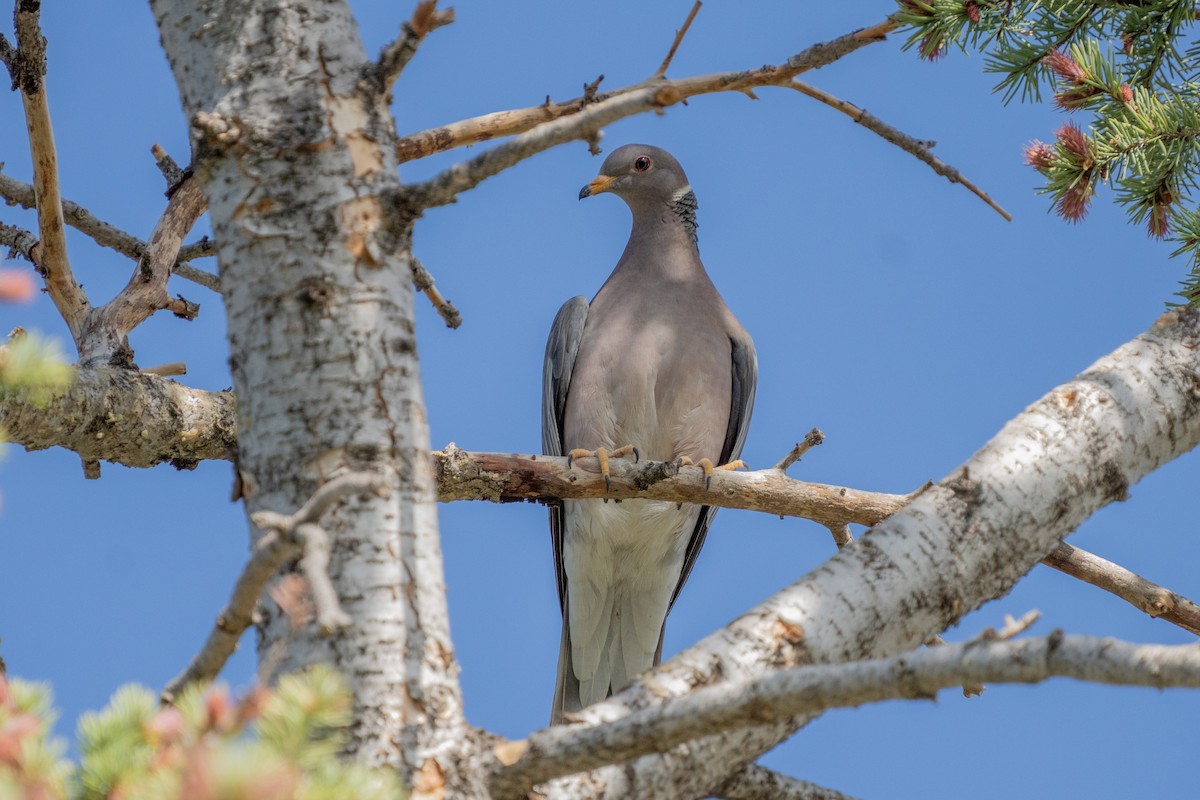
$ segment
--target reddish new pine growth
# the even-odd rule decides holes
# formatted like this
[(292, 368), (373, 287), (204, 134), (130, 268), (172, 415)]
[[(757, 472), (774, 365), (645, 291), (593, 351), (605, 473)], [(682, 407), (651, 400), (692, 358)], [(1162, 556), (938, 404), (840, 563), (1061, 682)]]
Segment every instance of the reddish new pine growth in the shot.
[(1122, 35), (1122, 47), (1123, 51), (1127, 56), (1132, 55), (1134, 41), (1135, 37), (1133, 33), (1127, 32)]
[(1172, 205), (1175, 200), (1174, 192), (1168, 187), (1163, 186), (1155, 194), (1148, 221), (1148, 234), (1160, 239), (1165, 237), (1169, 231), (1170, 218), (1172, 211)]
[(1090, 179), (1090, 174), (1085, 174), (1060, 198), (1057, 204), (1057, 212), (1064, 218), (1072, 222), (1078, 222), (1085, 218), (1088, 210), (1088, 206), (1094, 192), (1094, 188)]
[(1077, 85), (1086, 81), (1087, 77), (1086, 73), (1078, 62), (1071, 56), (1058, 50), (1054, 50), (1043, 58), (1043, 64), (1052, 72), (1062, 80)]
[(920, 54), (921, 58), (933, 62), (946, 55), (948, 49), (943, 34), (939, 32), (933, 32), (925, 36), (922, 40), (920, 48)]
[(1120, 89), (1122, 101), (1127, 105), (1131, 105), (1133, 102), (1133, 91), (1129, 85), (1125, 83), (1122, 83)]
[(1038, 140), (1034, 140), (1027, 145), (1024, 151), (1026, 165), (1030, 166), (1041, 171), (1047, 170), (1053, 165), (1054, 155), (1052, 147), (1045, 143)]
[(964, 9), (971, 24), (978, 24), (980, 20), (980, 9), (977, 0), (967, 0), (964, 3)]
[(1089, 169), (1094, 163), (1086, 134), (1077, 126), (1070, 122), (1066, 122), (1056, 133), (1057, 140), (1064, 153), (1069, 156), (1072, 162), (1084, 169)]

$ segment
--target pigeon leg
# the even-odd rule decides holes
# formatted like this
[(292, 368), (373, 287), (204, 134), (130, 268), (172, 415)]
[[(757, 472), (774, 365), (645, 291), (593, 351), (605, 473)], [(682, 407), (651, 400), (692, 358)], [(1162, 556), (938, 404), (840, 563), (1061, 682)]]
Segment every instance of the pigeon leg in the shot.
[(712, 476), (715, 470), (734, 470), (747, 468), (746, 463), (740, 459), (737, 459), (725, 464), (717, 466), (713, 465), (711, 460), (707, 458), (701, 458), (698, 462), (694, 462), (689, 456), (683, 456), (680, 460), (680, 464), (684, 466), (698, 466), (703, 470), (705, 477), (705, 486), (706, 492), (710, 490)]
[(569, 469), (572, 465), (575, 458), (595, 456), (599, 463), (601, 475), (603, 476), (607, 493), (610, 489), (610, 472), (609, 459), (633, 456), (636, 464), (640, 458), (640, 454), (637, 448), (631, 445), (626, 445), (610, 452), (602, 446), (594, 451), (578, 448), (570, 450), (567, 455)]

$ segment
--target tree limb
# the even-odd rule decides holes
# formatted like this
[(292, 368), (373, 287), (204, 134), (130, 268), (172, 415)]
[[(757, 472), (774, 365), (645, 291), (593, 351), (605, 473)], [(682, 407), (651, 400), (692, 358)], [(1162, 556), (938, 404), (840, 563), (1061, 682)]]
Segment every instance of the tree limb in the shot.
[(1200, 606), (1185, 597), (1152, 582), (1115, 563), (1089, 552), (1061, 542), (1058, 547), (1045, 558), (1042, 563), (1114, 594), (1153, 617), (1164, 619), (1200, 636)]
[(919, 140), (888, 124), (864, 110), (825, 91), (798, 80), (793, 80), (788, 86), (833, 108), (848, 116), (854, 121), (927, 164), (933, 171), (953, 183), (958, 183), (981, 199), (1007, 221), (1012, 221), (1012, 216), (988, 195), (953, 167), (947, 164), (932, 153), (933, 143)]
[[(549, 102), (525, 108), (494, 112), (414, 133), (399, 139), (396, 144), (396, 156), (401, 163), (459, 147), (526, 132), (541, 124), (576, 114), (597, 103), (646, 88), (647, 82), (588, 97), (582, 96), (561, 103)], [(697, 94), (719, 91), (745, 91), (756, 86), (784, 84), (798, 74), (827, 65), (866, 45), (884, 40), (896, 26), (890, 19), (825, 42), (814, 45), (788, 59), (784, 64), (739, 72), (721, 73), (666, 82), (653, 81), (653, 85), (672, 85), (685, 100)]]
[[(560, 498), (643, 498), (713, 505), (811, 519), (839, 533), (851, 522), (871, 527), (904, 507), (922, 488), (907, 496), (793, 480), (777, 466), (753, 472), (716, 471), (706, 492), (701, 469), (672, 463), (612, 459), (609, 493), (590, 459), (577, 459), (569, 470), (563, 457), (468, 452), (451, 445), (432, 453), (438, 485), (438, 501), (483, 500), (498, 502)], [(0, 424), (13, 442), (37, 450), (60, 445), (77, 453), (86, 461), (108, 461), (138, 468), (168, 462), (187, 468), (205, 459), (229, 459), (236, 450), (236, 406), (230, 392), (209, 393), (134, 371), (111, 369), (79, 369), (74, 385), (44, 408), (19, 395), (7, 395), (0, 404)], [(1195, 603), (1084, 550), (1060, 543), (1044, 563), (1119, 596), (1147, 613), (1199, 634), (1200, 616)], [(789, 465), (795, 450), (779, 463)], [(812, 432), (799, 447), (806, 451)]]
[(43, 403), (19, 391), (0, 392), (0, 426), (7, 432), (8, 440), (34, 450), (63, 445), (87, 461), (107, 460), (133, 467), (150, 467), (165, 462), (182, 469), (190, 469), (203, 459), (229, 459), (236, 450), (236, 406), (232, 392), (207, 392), (133, 370), (104, 367), (96, 369), (77, 369), (72, 384)]
[[(65, 223), (86, 235), (100, 245), (114, 250), (136, 261), (145, 255), (147, 243), (99, 218), (77, 203), (64, 198), (62, 205)], [(217, 275), (197, 268), (188, 263), (189, 259), (215, 254), (215, 248), (206, 238), (181, 249), (180, 260), (172, 266), (172, 274), (193, 282), (219, 293), (219, 279)], [(37, 207), (34, 186), (12, 178), (0, 171), (0, 197), (23, 208), (32, 209)]]
[(111, 364), (128, 367), (132, 362), (127, 337), (134, 328), (158, 310), (170, 310), (175, 316), (190, 320), (196, 316), (199, 307), (180, 296), (173, 299), (167, 294), (167, 284), (183, 239), (206, 209), (199, 179), (189, 175), (171, 194), (167, 207), (154, 230), (145, 251), (128, 283), (111, 301), (89, 313), (78, 342), (81, 366)]
[(90, 306), (87, 298), (74, 276), (68, 258), (55, 143), (44, 80), (46, 65), (45, 51), (46, 43), (39, 26), (40, 3), (18, 3), (15, 15), (17, 50), (15, 57), (8, 60), (18, 65), (11, 69), (14, 82), (20, 89), (26, 120), (33, 171), (33, 184), (41, 246), (38, 269), (45, 279), (47, 291), (78, 345)]
[[(298, 511), (289, 515), (266, 511), (251, 514), (252, 521), (267, 532), (254, 544), (251, 556), (236, 582), (229, 602), (219, 615), (204, 645), (184, 671), (170, 682), (162, 692), (163, 702), (171, 703), (185, 686), (196, 681), (209, 681), (215, 678), (234, 651), (241, 636), (253, 621), (254, 610), (266, 584), (287, 560), (303, 552), (306, 560), (315, 555), (308, 576), (321, 614), (319, 591), (332, 606), (326, 608), (332, 619), (344, 622), (348, 618), (337, 603), (336, 595), (328, 584), (328, 574), (314, 567), (327, 564), (327, 551), (321, 561), (320, 547), (328, 545), (326, 536), (316, 523), (327, 509), (340, 499), (351, 495), (386, 490), (387, 482), (382, 475), (357, 472), (344, 474), (321, 485)], [(317, 590), (317, 583), (326, 584)], [(308, 551), (311, 544), (316, 552)]]
[(619, 764), (722, 731), (783, 722), (792, 717), (893, 699), (935, 699), (938, 691), (968, 682), (1007, 683), (1037, 683), (1055, 676), (1115, 685), (1200, 688), (1200, 649), (1193, 645), (1142, 645), (1089, 636), (1066, 636), (1058, 630), (1048, 636), (1016, 641), (980, 639), (883, 658), (839, 664), (825, 664), (786, 669), (751, 680), (737, 680), (702, 688), (605, 724), (556, 726), (537, 732), (523, 742), (507, 744), (508, 753), (516, 743), (525, 745), (520, 757), (509, 765), (497, 764), (492, 782), (496, 797), (518, 797), (547, 779), (609, 764)]
[(455, 16), (453, 7), (441, 10), (436, 9), (437, 0), (421, 0), (417, 5), (410, 20), (403, 24), (400, 37), (385, 46), (373, 68), (375, 77), (383, 92), (388, 92), (416, 52), (420, 44), (426, 35), (436, 29), (454, 22)]

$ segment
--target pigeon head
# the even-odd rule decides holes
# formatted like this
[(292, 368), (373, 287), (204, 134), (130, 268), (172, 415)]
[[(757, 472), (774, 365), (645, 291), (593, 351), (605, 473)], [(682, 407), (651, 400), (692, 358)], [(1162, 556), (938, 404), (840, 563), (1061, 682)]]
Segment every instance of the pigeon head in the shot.
[(680, 164), (669, 152), (653, 146), (638, 144), (629, 144), (616, 149), (606, 158), (597, 177), (584, 186), (579, 195), (580, 199), (604, 192), (612, 193), (620, 197), (633, 208), (644, 205), (675, 202), (690, 190), (689, 182)]
[(635, 224), (639, 216), (652, 218), (658, 209), (669, 208), (674, 215), (666, 215), (666, 219), (674, 219), (683, 227), (693, 244), (697, 245), (696, 197), (682, 168), (672, 155), (661, 148), (640, 144), (629, 144), (616, 149), (605, 160), (598, 176), (583, 187), (579, 194), (580, 199), (604, 192), (612, 193), (623, 199), (634, 214)]

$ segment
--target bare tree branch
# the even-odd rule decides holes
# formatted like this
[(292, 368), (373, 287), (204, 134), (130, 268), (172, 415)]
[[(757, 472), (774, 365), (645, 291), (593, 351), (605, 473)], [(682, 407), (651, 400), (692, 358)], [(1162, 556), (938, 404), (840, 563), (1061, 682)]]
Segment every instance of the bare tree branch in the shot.
[(825, 91), (798, 80), (793, 80), (788, 86), (833, 108), (848, 116), (854, 121), (917, 158), (932, 168), (935, 173), (963, 186), (985, 202), (1007, 221), (1013, 221), (1009, 213), (956, 169), (937, 158), (932, 152), (933, 143), (919, 140), (886, 123), (862, 109)]
[(1179, 594), (1153, 583), (1121, 566), (1089, 552), (1062, 542), (1042, 563), (1114, 594), (1153, 617), (1163, 619), (1200, 636), (1200, 606)]
[[(541, 106), (516, 112), (497, 112), (514, 116), (503, 120), (504, 134), (524, 131), (513, 139), (467, 161), (455, 165), (426, 182), (406, 186), (396, 197), (406, 215), (453, 202), (458, 194), (474, 187), (484, 180), (544, 150), (574, 140), (593, 140), (605, 124), (649, 110), (659, 110), (699, 94), (729, 91), (748, 92), (758, 86), (786, 86), (797, 74), (829, 64), (861, 47), (884, 38), (895, 25), (890, 20), (806, 49), (779, 65), (768, 65), (752, 70), (730, 72), (673, 80), (655, 76), (639, 84), (589, 98), (588, 93), (563, 107)], [(409, 136), (396, 145), (400, 161), (409, 160), (400, 155), (406, 141), (423, 138), (433, 140), (429, 147), (419, 146), (415, 155), (424, 155), (449, 148), (438, 146), (454, 135), (445, 127)], [(456, 123), (474, 132), (463, 136), (463, 144), (476, 135), (486, 139), (501, 134), (496, 130), (495, 115)]]
[[(548, 102), (526, 108), (494, 112), (414, 133), (399, 139), (396, 144), (397, 158), (401, 163), (444, 151), (501, 137), (524, 133), (543, 123), (578, 114), (585, 109), (623, 94), (646, 88), (646, 84), (637, 84), (590, 97), (581, 96), (561, 103)], [(797, 54), (780, 66), (765, 66), (759, 69), (695, 77), (668, 82), (652, 81), (654, 85), (672, 85), (686, 99), (697, 94), (719, 91), (743, 91), (757, 86), (786, 84), (790, 79), (803, 72), (824, 66), (866, 45), (882, 41), (897, 26), (890, 19), (823, 43), (816, 44)]]
[(40, 3), (18, 3), (15, 15), (17, 50), (15, 57), (8, 59), (16, 68), (10, 67), (14, 81), (20, 88), (26, 120), (34, 176), (33, 187), (37, 202), (36, 206), (41, 247), (38, 269), (45, 279), (47, 291), (66, 323), (77, 345), (90, 307), (88, 300), (75, 278), (68, 258), (55, 143), (44, 81), (46, 68), (45, 49), (46, 43), (39, 26)]
[(456, 329), (461, 325), (462, 319), (461, 314), (453, 304), (442, 295), (435, 285), (434, 278), (418, 259), (414, 256), (410, 256), (410, 262), (413, 283), (416, 289), (424, 293), (441, 318), (449, 328)]
[(786, 776), (756, 764), (751, 764), (715, 791), (715, 796), (724, 800), (858, 800), (848, 795), (808, 782)]
[(441, 10), (436, 9), (437, 0), (421, 0), (417, 5), (410, 20), (403, 24), (400, 37), (385, 46), (373, 68), (375, 77), (383, 92), (388, 92), (416, 52), (424, 37), (434, 30), (455, 21), (455, 13), (453, 7)]
[(34, 450), (63, 445), (88, 461), (106, 460), (132, 467), (148, 467), (167, 462), (179, 468), (191, 469), (201, 460), (230, 458), (236, 450), (236, 407), (232, 392), (210, 392), (194, 389), (163, 378), (132, 370), (108, 368), (76, 369), (73, 383), (43, 404), (16, 390), (0, 394), (0, 427), (4, 428), (10, 441)]
[[(290, 515), (261, 511), (251, 515), (252, 521), (267, 532), (254, 544), (251, 556), (236, 582), (229, 602), (218, 616), (214, 627), (204, 645), (184, 671), (170, 682), (162, 692), (163, 702), (172, 702), (184, 687), (195, 681), (208, 681), (215, 678), (236, 648), (239, 639), (252, 622), (255, 607), (267, 582), (289, 558), (293, 558), (310, 544), (318, 550), (328, 539), (315, 523), (327, 509), (338, 500), (351, 495), (386, 490), (387, 482), (382, 475), (355, 472), (342, 475), (320, 486), (298, 511)], [(327, 563), (318, 551), (311, 564), (313, 574), (307, 576), (314, 589), (314, 600), (320, 590), (334, 606), (328, 610), (338, 622), (348, 619), (339, 606), (331, 585), (317, 589), (313, 577), (328, 585), (328, 574), (315, 568)], [(314, 533), (313, 527), (320, 531), (320, 537)]]
[(807, 666), (783, 670), (752, 680), (728, 682), (703, 688), (605, 724), (559, 726), (537, 732), (525, 740), (522, 755), (508, 766), (499, 763), (493, 774), (495, 797), (517, 797), (545, 780), (605, 765), (622, 763), (722, 731), (782, 722), (796, 716), (893, 699), (934, 699), (940, 690), (968, 682), (1037, 683), (1055, 676), (1115, 685), (1200, 688), (1200, 649), (1192, 645), (1143, 645), (1096, 637), (1066, 636), (1059, 630), (1048, 636), (1016, 641), (988, 638), (865, 661)]
[(660, 66), (653, 75), (658, 78), (664, 77), (682, 41), (689, 29), (697, 14), (702, 6), (701, 0), (696, 0), (683, 25), (677, 32), (668, 52)]
[[(69, 200), (62, 200), (65, 223), (93, 239), (97, 244), (114, 250), (136, 261), (143, 257), (148, 246), (146, 242), (100, 219), (85, 208)], [(181, 259), (173, 266), (172, 273), (216, 292), (220, 292), (218, 276), (190, 265), (186, 260), (215, 254), (215, 249), (211, 242), (205, 239), (181, 249)], [(37, 208), (34, 186), (12, 178), (0, 171), (0, 197), (27, 209)]]
[(97, 366), (110, 363), (120, 366), (129, 366), (132, 362), (127, 340), (128, 334), (138, 325), (158, 310), (170, 310), (175, 316), (190, 320), (196, 316), (199, 307), (181, 297), (171, 298), (165, 289), (183, 239), (205, 210), (205, 203), (198, 178), (188, 176), (171, 194), (167, 207), (155, 228), (144, 253), (127, 285), (109, 303), (89, 313), (79, 341), (80, 363), (84, 366)]

